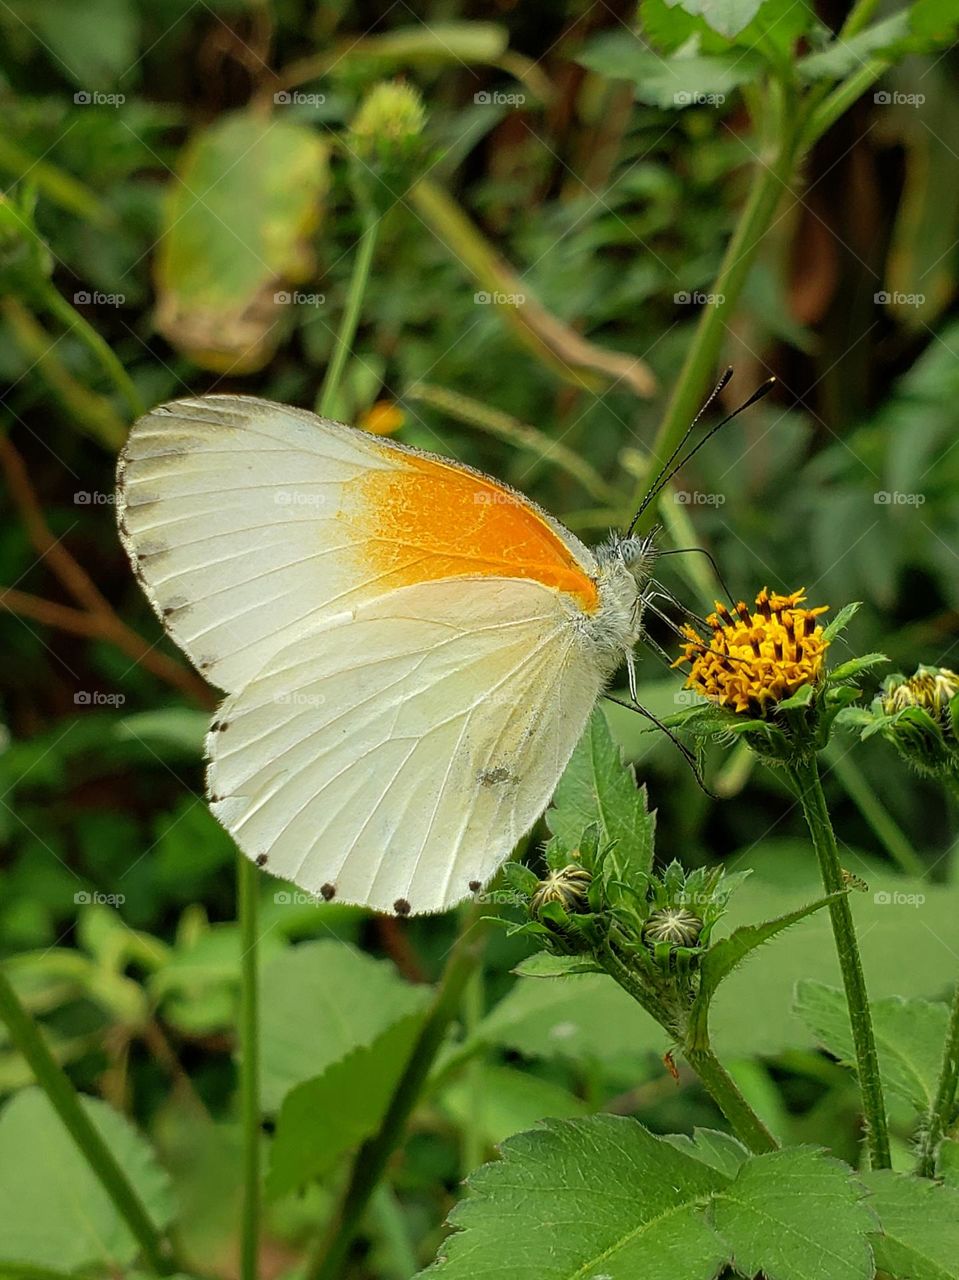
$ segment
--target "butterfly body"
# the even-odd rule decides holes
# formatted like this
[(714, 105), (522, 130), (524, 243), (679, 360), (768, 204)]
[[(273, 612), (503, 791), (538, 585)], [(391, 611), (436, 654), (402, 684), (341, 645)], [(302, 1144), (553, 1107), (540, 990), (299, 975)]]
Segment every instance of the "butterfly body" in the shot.
[(440, 910), (484, 886), (546, 806), (595, 703), (640, 636), (654, 553), (650, 538), (615, 538), (594, 552), (524, 496), (473, 469), (283, 406), (246, 397), (210, 396), (161, 405), (136, 423), (118, 467), (118, 515), (122, 540), (148, 597), (171, 635), (203, 674), (227, 693), (207, 738), (209, 799), (213, 812), (258, 865), (315, 893), (402, 914)]

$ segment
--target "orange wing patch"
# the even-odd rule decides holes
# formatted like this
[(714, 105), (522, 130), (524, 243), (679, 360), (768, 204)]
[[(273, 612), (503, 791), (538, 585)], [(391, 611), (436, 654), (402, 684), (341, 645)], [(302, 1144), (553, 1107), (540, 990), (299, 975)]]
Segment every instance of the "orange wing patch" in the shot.
[(379, 573), (384, 590), (457, 576), (526, 577), (573, 596), (586, 612), (594, 612), (599, 602), (596, 584), (585, 572), (568, 548), (537, 512), (500, 485), (460, 468), (417, 455), (397, 455), (391, 451), (387, 456), (398, 465), (388, 470), (371, 470), (347, 485), (347, 494), (358, 499), (357, 508), (342, 510), (339, 518), (363, 522), (359, 540), (368, 564)]

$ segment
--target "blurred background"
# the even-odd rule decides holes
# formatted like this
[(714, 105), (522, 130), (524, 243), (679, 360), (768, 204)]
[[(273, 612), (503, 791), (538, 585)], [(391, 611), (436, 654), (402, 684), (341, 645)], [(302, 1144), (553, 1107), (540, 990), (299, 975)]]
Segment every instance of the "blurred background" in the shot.
[[(378, 227), (357, 327), (329, 415), (468, 462), (524, 490), (589, 542), (629, 523), (667, 401), (711, 292), (760, 147), (752, 85), (663, 92), (631, 70), (638, 32), (671, 54), (689, 35), (665, 0), (628, 4), (303, 4), (290, 0), (14, 0), (1, 4), (0, 419), (2, 434), (0, 789), (0, 944), (16, 986), (77, 1083), (135, 1119), (153, 1138), (183, 1208), (182, 1248), (202, 1274), (236, 1273), (235, 1027), (238, 962), (232, 844), (202, 803), (201, 740), (212, 695), (165, 641), (116, 539), (114, 462), (136, 408), (190, 393), (241, 391), (316, 409), (342, 320), (364, 220), (360, 154)], [(959, 60), (946, 49), (901, 60), (817, 141), (780, 206), (724, 329), (718, 366), (734, 365), (727, 411), (775, 374), (775, 392), (716, 437), (682, 472), (663, 506), (664, 545), (708, 547), (737, 597), (806, 586), (811, 604), (864, 602), (842, 649), (887, 652), (894, 670), (959, 662), (959, 315)], [(661, 1034), (616, 991), (517, 983), (509, 974), (528, 944), (496, 934), (462, 1012), (463, 1039), (416, 1116), (387, 1201), (375, 1209), (356, 1275), (410, 1274), (396, 1260), (397, 1211), (420, 1265), (431, 1258), (463, 1172), (491, 1155), (494, 1142), (542, 1117), (611, 1108), (665, 1131), (718, 1120), (698, 1085), (663, 1071)], [(956, 816), (935, 786), (908, 775), (884, 744), (837, 741), (826, 788), (848, 869), (887, 891), (900, 875), (923, 904), (865, 903), (864, 949), (874, 994), (940, 995), (954, 978), (959, 947), (949, 869)], [(400, 923), (313, 901), (261, 878), (267, 1105), (338, 1057), (324, 1038), (324, 956), (355, 943), (371, 1006), (394, 1005), (437, 971), (456, 931), (454, 916)], [(615, 706), (610, 722), (657, 808), (659, 858), (755, 868), (744, 917), (815, 881), (799, 815), (779, 780), (731, 748), (707, 758), (712, 801), (669, 741)], [(716, 1034), (745, 1090), (775, 1129), (856, 1157), (855, 1088), (789, 1011), (796, 978), (836, 979), (814, 920), (755, 960), (754, 995), (727, 998)], [(294, 1265), (342, 1173), (333, 1168), (303, 1196), (287, 1191), (270, 1200), (266, 1271), (283, 1275)], [(640, 659), (641, 699), (660, 716), (684, 706), (682, 678), (651, 648)], [(698, 610), (716, 590), (707, 561), (692, 554), (664, 562), (663, 581)], [(816, 11), (782, 5), (792, 51), (808, 50), (845, 12), (830, 0)], [(31, 1078), (20, 1055), (0, 1037), (0, 1093), (15, 1098)], [(371, 90), (384, 82), (404, 91), (365, 113)], [(675, 638), (661, 625), (653, 637), (673, 654)], [(398, 119), (416, 144), (395, 145)]]

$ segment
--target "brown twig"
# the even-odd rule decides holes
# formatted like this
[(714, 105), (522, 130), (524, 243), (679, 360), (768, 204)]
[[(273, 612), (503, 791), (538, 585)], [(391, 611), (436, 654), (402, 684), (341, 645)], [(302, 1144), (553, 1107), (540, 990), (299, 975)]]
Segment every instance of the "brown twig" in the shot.
[(8, 438), (0, 438), (0, 466), (4, 471), (11, 496), (20, 514), (33, 548), (82, 608), (76, 609), (11, 588), (0, 588), (0, 606), (10, 612), (72, 633), (111, 642), (131, 659), (205, 708), (212, 708), (217, 701), (207, 685), (187, 667), (165, 654), (123, 622), (88, 574), (50, 530), (22, 458)]

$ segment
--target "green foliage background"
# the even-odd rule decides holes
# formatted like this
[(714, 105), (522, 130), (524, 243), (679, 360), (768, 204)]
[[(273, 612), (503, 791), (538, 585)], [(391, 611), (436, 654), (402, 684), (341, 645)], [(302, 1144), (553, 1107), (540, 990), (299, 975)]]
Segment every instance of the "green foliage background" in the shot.
[[(729, 408), (772, 373), (780, 386), (686, 467), (663, 507), (667, 543), (708, 547), (737, 596), (806, 586), (812, 603), (864, 602), (841, 647), (888, 652), (895, 667), (955, 663), (959, 631), (959, 319), (956, 306), (959, 205), (959, 84), (946, 9), (925, 1), (849, 48), (822, 48), (842, 6), (763, 3), (613, 5), (458, 6), (249, 4), (241, 0), (14, 0), (0, 6), (3, 202), (0, 206), (0, 423), (9, 442), (0, 547), (4, 670), (0, 762), (0, 945), (10, 979), (77, 1085), (160, 1226), (173, 1220), (180, 1256), (196, 1275), (237, 1274), (240, 1179), (236, 1039), (239, 968), (232, 843), (204, 807), (200, 753), (206, 715), (162, 637), (115, 538), (112, 474), (132, 409), (67, 303), (109, 344), (143, 403), (227, 389), (315, 407), (341, 319), (361, 225), (343, 135), (365, 91), (388, 75), (418, 86), (428, 110), (424, 152), (395, 174), (334, 416), (354, 423), (382, 400), (403, 410), (398, 439), (459, 458), (521, 488), (591, 541), (628, 522), (654, 437), (746, 194), (749, 170), (768, 143), (754, 126), (763, 58), (801, 64), (811, 85), (893, 49), (895, 65), (816, 143), (782, 202), (723, 335), (721, 360), (736, 367)], [(628, 1113), (661, 1134), (722, 1122), (693, 1077), (663, 1070), (663, 1034), (616, 986), (592, 973), (556, 983), (511, 975), (529, 944), (494, 933), (350, 1263), (357, 1278), (407, 1276), (433, 1259), (462, 1179), (506, 1138), (545, 1119)], [(399, 923), (312, 901), (266, 876), (259, 877), (266, 1208), (262, 1274), (292, 1275), (331, 1212), (353, 1149), (376, 1130), (458, 926), (456, 916)], [(870, 885), (854, 902), (872, 997), (942, 999), (956, 978), (956, 894), (949, 880), (956, 816), (937, 787), (908, 775), (884, 743), (837, 739), (826, 784), (846, 867)], [(855, 1164), (859, 1136), (856, 1088), (835, 1060), (848, 1057), (826, 918), (818, 914), (772, 944), (716, 998), (714, 1040), (751, 1103), (778, 1137), (821, 1145)], [(799, 813), (780, 780), (738, 749), (712, 750), (706, 769), (723, 802), (708, 798), (668, 740), (614, 705), (608, 719), (656, 808), (658, 858), (755, 872), (730, 909), (734, 924), (788, 911), (817, 894), (816, 872)], [(119, 1270), (133, 1266), (137, 1246), (88, 1177), (19, 1054), (0, 1030), (0, 1167), (0, 1272)], [(893, 1116), (900, 1165), (908, 1168), (909, 1101), (927, 1099), (935, 1065), (897, 1063)], [(640, 699), (660, 716), (686, 705), (680, 679), (651, 648), (641, 655)], [(663, 580), (697, 610), (716, 587), (703, 559), (664, 561)], [(91, 626), (55, 548), (67, 549), (103, 594)], [(506, 1148), (520, 1165), (558, 1137), (550, 1129)], [(151, 660), (116, 643), (122, 625), (146, 638)], [(41, 555), (31, 491), (55, 544)], [(704, 1267), (725, 1256), (701, 1227)]]

